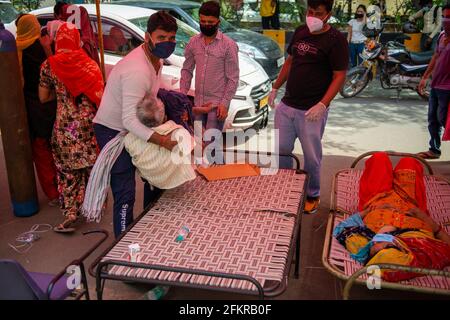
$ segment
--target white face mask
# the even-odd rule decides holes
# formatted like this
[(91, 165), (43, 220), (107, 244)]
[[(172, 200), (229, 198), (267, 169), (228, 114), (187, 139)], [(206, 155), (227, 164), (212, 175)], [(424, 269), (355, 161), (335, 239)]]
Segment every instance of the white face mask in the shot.
[(324, 24), (323, 20), (320, 19), (315, 17), (309, 16), (307, 16), (306, 19), (306, 23), (311, 33), (317, 32), (323, 29)]

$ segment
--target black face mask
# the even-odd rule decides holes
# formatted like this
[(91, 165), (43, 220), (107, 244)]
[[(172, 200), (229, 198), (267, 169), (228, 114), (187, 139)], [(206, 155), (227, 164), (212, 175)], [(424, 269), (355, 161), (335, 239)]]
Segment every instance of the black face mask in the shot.
[(214, 35), (217, 32), (219, 24), (213, 25), (206, 25), (200, 24), (200, 29), (202, 33), (203, 34), (208, 37), (210, 37)]
[(356, 19), (359, 19), (365, 17), (363, 16), (365, 15), (356, 13), (355, 16)]

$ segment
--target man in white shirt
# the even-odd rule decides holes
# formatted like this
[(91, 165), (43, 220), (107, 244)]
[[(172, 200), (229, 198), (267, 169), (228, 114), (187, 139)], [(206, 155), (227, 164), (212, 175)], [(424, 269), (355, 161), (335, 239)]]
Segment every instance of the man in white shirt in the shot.
[[(170, 135), (164, 136), (158, 134), (141, 123), (136, 116), (136, 107), (148, 92), (157, 99), (157, 94), (160, 87), (162, 61), (173, 53), (176, 42), (175, 38), (177, 29), (176, 19), (161, 10), (149, 17), (145, 36), (145, 43), (132, 51), (118, 63), (110, 73), (102, 100), (94, 122), (94, 129), (98, 144), (102, 148), (121, 131), (128, 131), (142, 139), (159, 145), (169, 150), (175, 148), (176, 142), (171, 140)], [(111, 187), (114, 199), (113, 217), (115, 237), (118, 237), (133, 222), (133, 210), (135, 199), (135, 168), (127, 151), (123, 150), (111, 170)], [(149, 184), (145, 182), (144, 191), (144, 207), (151, 203), (151, 192)]]
[(422, 51), (433, 50), (436, 48), (437, 42), (438, 37), (441, 31), (442, 21), (442, 8), (437, 5), (433, 5), (433, 0), (423, 0), (422, 3), (422, 9), (415, 14), (409, 17), (409, 21), (413, 22), (414, 21), (422, 17), (423, 17), (424, 21), (424, 26), (422, 31), (421, 48)]

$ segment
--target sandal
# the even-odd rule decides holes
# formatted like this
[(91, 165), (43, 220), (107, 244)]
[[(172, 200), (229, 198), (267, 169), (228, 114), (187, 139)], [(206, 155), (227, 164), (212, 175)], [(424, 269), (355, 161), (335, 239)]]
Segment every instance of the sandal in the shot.
[(433, 152), (429, 150), (430, 151), (422, 152), (418, 153), (417, 155), (423, 159), (439, 159), (440, 157), (440, 155)]
[(73, 226), (77, 221), (78, 220), (78, 216), (75, 214), (68, 214), (63, 222), (57, 226), (56, 226), (52, 229), (56, 232), (61, 233), (71, 233), (75, 231), (75, 229)]

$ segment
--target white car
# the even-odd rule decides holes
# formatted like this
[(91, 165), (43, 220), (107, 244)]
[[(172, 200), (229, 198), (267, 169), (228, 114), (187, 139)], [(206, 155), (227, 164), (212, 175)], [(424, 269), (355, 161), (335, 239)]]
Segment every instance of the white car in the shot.
[[(227, 129), (247, 129), (252, 127), (261, 128), (267, 126), (268, 116), (268, 95), (271, 89), (271, 81), (262, 67), (254, 60), (243, 54), (239, 54), (240, 78), (238, 89), (230, 105), (227, 121), (232, 126)], [(105, 67), (107, 76), (116, 63), (125, 55), (133, 49), (143, 43), (149, 16), (156, 12), (154, 10), (129, 6), (106, 4), (101, 4), (102, 27), (105, 56)], [(178, 27), (176, 48), (174, 54), (166, 59), (162, 71), (162, 87), (174, 90), (179, 90), (181, 69), (184, 61), (184, 49), (190, 38), (198, 33), (197, 31), (181, 21), (177, 20)], [(41, 25), (45, 26), (49, 20), (53, 20), (53, 7), (48, 7), (29, 12), (36, 15)], [(97, 36), (96, 5), (83, 4), (89, 13), (94, 31)], [(194, 81), (192, 81), (192, 86), (189, 95), (195, 95)]]

